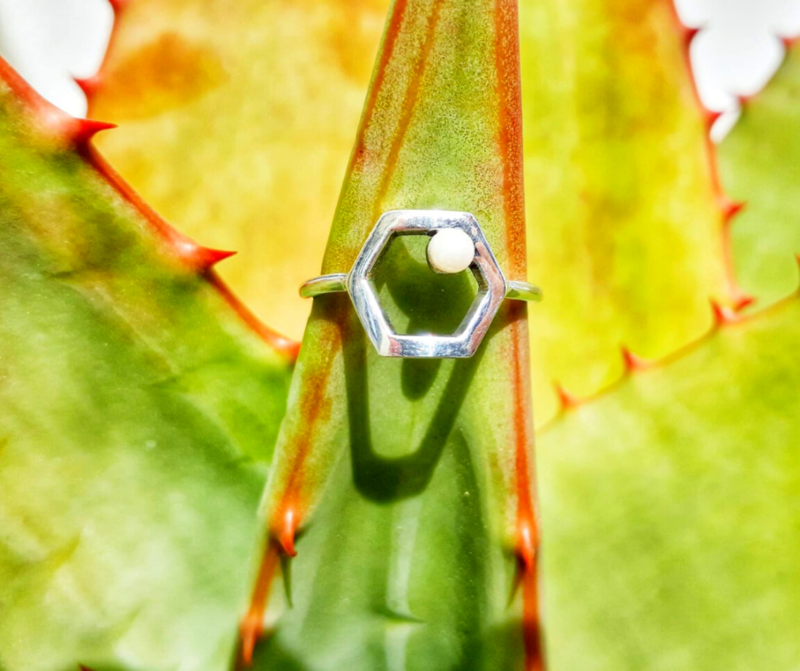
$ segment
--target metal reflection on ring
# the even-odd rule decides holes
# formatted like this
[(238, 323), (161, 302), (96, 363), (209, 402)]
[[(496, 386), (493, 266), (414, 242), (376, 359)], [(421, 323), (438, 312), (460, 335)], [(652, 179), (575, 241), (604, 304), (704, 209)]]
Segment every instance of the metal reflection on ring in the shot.
[[(368, 237), (349, 273), (339, 273), (320, 276), (308, 281), (301, 286), (300, 292), (303, 297), (313, 297), (336, 292), (348, 292), (358, 315), (371, 341), (380, 355), (390, 357), (423, 358), (468, 358), (476, 352), (504, 299), (540, 301), (543, 295), (539, 288), (526, 282), (506, 280), (476, 219), (471, 213), (439, 210), (395, 210), (383, 214)], [(456, 330), (452, 335), (404, 335), (395, 333), (379, 301), (371, 279), (377, 261), (393, 237), (403, 235), (432, 235), (441, 230), (455, 228), (466, 233), (474, 244), (475, 254), (470, 268), (478, 284), (478, 294)]]

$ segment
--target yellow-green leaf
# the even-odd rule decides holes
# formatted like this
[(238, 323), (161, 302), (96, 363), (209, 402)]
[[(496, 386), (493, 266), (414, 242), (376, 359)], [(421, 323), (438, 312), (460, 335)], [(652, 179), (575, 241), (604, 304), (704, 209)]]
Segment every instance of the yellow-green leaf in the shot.
[[(248, 658), (268, 591), (268, 634), (254, 653), (257, 669), (304, 668), (369, 671), (379, 668), (426, 669), (506, 669), (539, 668), (536, 581), (536, 524), (531, 503), (532, 453), (525, 304), (504, 304), (476, 357), (458, 360), (381, 359), (367, 339), (346, 295), (317, 297), (305, 336), (265, 500), (268, 539), (251, 612), (244, 624), (244, 654)], [(348, 270), (381, 213), (392, 209), (437, 208), (472, 212), (477, 217), (504, 272), (510, 277), (524, 277), (525, 262), (516, 2), (512, 0), (399, 0), (393, 5), (322, 269), (327, 272)], [(444, 333), (464, 316), (474, 294), (466, 276), (436, 276), (423, 260), (425, 238), (395, 239), (386, 254), (387, 273), (375, 275), (379, 298), (398, 329)], [(279, 555), (283, 556), (282, 579), (269, 591)]]
[[(710, 323), (708, 299), (737, 303), (742, 295), (728, 283), (723, 236), (724, 206), (716, 187), (708, 138), (708, 116), (698, 103), (686, 57), (690, 34), (679, 23), (669, 0), (521, 1), (528, 237), (532, 281), (545, 287), (548, 298), (532, 327), (534, 389), (538, 421), (544, 422), (556, 412), (555, 380), (579, 396), (592, 393), (622, 372), (621, 344), (645, 356), (660, 356), (698, 336)], [(295, 295), (298, 284), (316, 272), (365, 87), (387, 1), (292, 3), (282, 0), (240, 3), (235, 10), (206, 0), (138, 0), (123, 11), (91, 108), (97, 117), (121, 122), (124, 127), (102, 146), (137, 188), (195, 236), (214, 245), (244, 251), (222, 270), (246, 301), (272, 324), (297, 337), (308, 310)]]
[(94, 127), (71, 118), (40, 99), (0, 59), (0, 435), (0, 668), (16, 671), (75, 670), (80, 662), (96, 669), (224, 671), (227, 667), (239, 616), (247, 602), (248, 561), (256, 547), (258, 502), (285, 402), (291, 361), (261, 340), (234, 309), (209, 270), (194, 265), (207, 257), (135, 200), (87, 143)]
[(724, 183), (732, 198), (744, 204), (744, 208), (732, 221), (730, 230), (736, 270), (744, 289), (754, 295), (763, 306), (786, 296), (796, 284), (796, 262), (792, 255), (800, 253), (800, 215), (796, 204), (800, 201), (800, 116), (797, 109), (800, 104), (800, 45), (790, 46), (783, 64), (765, 90), (743, 103), (742, 114), (737, 124), (720, 146), (720, 168)]
[(650, 368), (628, 376), (600, 396), (562, 415), (540, 436), (538, 458), (542, 505), (547, 645), (552, 671), (660, 671), (666, 669), (721, 671), (755, 669), (791, 671), (800, 659), (800, 611), (800, 545), (797, 540), (800, 523), (800, 412), (798, 352), (800, 345), (800, 301), (796, 296), (742, 322), (725, 324), (697, 343)]
[(533, 375), (538, 420), (547, 420), (557, 408), (551, 384), (557, 382), (579, 397), (589, 395), (618, 377), (623, 370), (622, 345), (645, 357), (663, 356), (703, 333), (710, 323), (709, 300), (734, 301), (726, 281), (722, 231), (723, 216), (712, 170), (707, 115), (698, 102), (688, 63), (688, 47), (692, 34), (678, 23), (671, 0), (521, 0), (521, 17), (529, 274), (533, 282), (542, 284), (547, 299), (531, 320)]
[(91, 116), (121, 124), (120, 132), (101, 140), (100, 147), (124, 177), (178, 227), (205, 245), (241, 251), (220, 270), (239, 296), (268, 324), (292, 337), (299, 338), (309, 310), (296, 292), (301, 282), (317, 274), (389, 0), (248, 0), (228, 3), (211, 0), (135, 0), (119, 12), (113, 41), (99, 78), (88, 82)]

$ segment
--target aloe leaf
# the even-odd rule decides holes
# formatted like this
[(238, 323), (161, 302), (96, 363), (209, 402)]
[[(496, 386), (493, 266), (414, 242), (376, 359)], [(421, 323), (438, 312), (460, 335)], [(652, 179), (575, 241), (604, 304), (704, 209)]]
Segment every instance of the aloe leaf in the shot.
[[(660, 356), (699, 336), (709, 325), (707, 299), (736, 304), (744, 297), (726, 273), (727, 253), (723, 231), (728, 206), (718, 189), (707, 129), (714, 117), (698, 103), (688, 63), (688, 47), (694, 33), (679, 25), (670, 0), (521, 1), (528, 237), (531, 280), (547, 289), (548, 297), (531, 330), (537, 422), (546, 422), (559, 408), (553, 381), (581, 397), (615, 380), (622, 370), (621, 343), (645, 356)], [(137, 0), (122, 9), (107, 60), (98, 78), (85, 82), (93, 113), (124, 126), (101, 141), (116, 165), (157, 206), (193, 233), (221, 247), (247, 250), (222, 270), (247, 301), (271, 323), (298, 337), (308, 308), (296, 298), (296, 286), (318, 272), (318, 263), (376, 46), (387, 0), (237, 3), (236, 11), (209, 0)], [(145, 143), (155, 149), (143, 155), (139, 148)]]
[(43, 671), (75, 669), (80, 662), (96, 669), (203, 670), (226, 669), (239, 615), (247, 603), (248, 559), (256, 549), (258, 501), (285, 402), (292, 359), (273, 345), (280, 344), (266, 329), (257, 334), (252, 320), (214, 275), (211, 265), (225, 254), (200, 247), (167, 226), (105, 164), (88, 142), (105, 125), (73, 119), (41, 99), (0, 59), (0, 437), (0, 669)]
[(756, 668), (783, 671), (794, 669), (800, 656), (798, 599), (800, 595), (798, 528), (800, 524), (800, 457), (795, 436), (800, 429), (800, 402), (795, 390), (800, 381), (796, 352), (800, 344), (800, 300), (795, 296), (743, 321), (724, 320), (704, 339), (663, 361), (627, 375), (607, 392), (562, 414), (540, 437), (538, 454), (543, 522), (543, 551), (548, 650), (553, 671), (611, 669), (645, 671), (675, 668), (709, 671)]
[(699, 104), (688, 60), (688, 48), (696, 32), (681, 26), (670, 0), (522, 0), (521, 10), (528, 256), (531, 281), (543, 285), (549, 298), (531, 317), (534, 393), (538, 420), (545, 421), (558, 409), (553, 381), (579, 397), (592, 394), (618, 377), (623, 369), (620, 344), (646, 357), (659, 357), (700, 336), (710, 326), (708, 299), (735, 304), (743, 297), (727, 274), (723, 223), (727, 213), (716, 180), (708, 131), (714, 116)]
[(188, 234), (221, 248), (245, 251), (220, 269), (223, 277), (256, 313), (277, 329), (299, 340), (310, 308), (297, 294), (298, 285), (317, 273), (346, 165), (389, 0), (326, 0), (311, 2), (284, 0), (243, 0), (232, 5), (211, 0), (139, 0), (122, 4), (106, 62), (97, 77), (81, 82), (90, 100), (90, 115), (121, 124), (118, 134), (99, 139), (101, 149), (125, 178), (171, 220), (177, 221)]
[[(243, 625), (243, 657), (250, 661), (255, 638), (265, 623), (267, 630), (251, 661), (257, 669), (501, 669), (540, 668), (535, 564), (537, 535), (532, 499), (531, 429), (525, 305), (506, 302), (475, 358), (458, 360), (381, 359), (370, 345), (346, 295), (317, 298), (305, 335), (265, 499), (266, 553), (256, 581), (252, 608)], [(476, 215), (507, 277), (525, 276), (520, 102), (515, 1), (397, 0), (391, 11), (324, 261), (324, 273), (349, 269), (380, 214), (391, 209), (438, 208), (471, 211)], [(394, 241), (385, 256), (386, 272), (376, 276), (380, 300), (399, 330), (442, 332), (465, 315), (472, 298), (466, 277), (433, 275), (412, 238)]]
[(798, 156), (800, 152), (800, 122), (797, 111), (800, 100), (800, 46), (787, 41), (787, 55), (780, 68), (764, 91), (742, 102), (742, 114), (737, 124), (720, 146), (720, 167), (723, 181), (731, 196), (743, 208), (733, 221), (730, 232), (737, 274), (744, 288), (758, 298), (760, 304), (766, 305), (782, 298), (796, 285), (796, 267), (791, 253), (800, 253), (800, 227), (797, 214), (798, 186)]

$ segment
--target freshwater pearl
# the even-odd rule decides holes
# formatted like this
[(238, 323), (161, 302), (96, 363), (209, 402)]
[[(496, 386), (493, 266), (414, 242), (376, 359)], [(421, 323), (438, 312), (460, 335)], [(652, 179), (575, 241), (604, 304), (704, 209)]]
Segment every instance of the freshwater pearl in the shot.
[(427, 256), (431, 267), (437, 272), (447, 274), (457, 273), (467, 269), (473, 261), (475, 254), (475, 248), (472, 240), (463, 230), (451, 228), (438, 230), (431, 238), (427, 247)]

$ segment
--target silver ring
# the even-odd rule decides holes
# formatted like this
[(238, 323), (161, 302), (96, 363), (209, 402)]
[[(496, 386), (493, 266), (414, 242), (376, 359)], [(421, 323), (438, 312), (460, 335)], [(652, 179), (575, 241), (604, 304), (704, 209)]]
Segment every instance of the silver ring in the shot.
[[(352, 300), (355, 310), (371, 341), (381, 356), (415, 358), (470, 358), (477, 350), (503, 300), (542, 301), (542, 293), (539, 288), (526, 282), (506, 280), (476, 219), (471, 213), (439, 210), (397, 210), (384, 213), (368, 237), (350, 272), (324, 275), (305, 282), (300, 289), (300, 295), (306, 298), (339, 292), (347, 292)], [(379, 302), (372, 280), (372, 274), (377, 261), (393, 237), (403, 235), (433, 235), (448, 229), (460, 230), (470, 239), (474, 248), (474, 254), (468, 266), (477, 281), (478, 293), (463, 320), (452, 335), (403, 335), (395, 332)], [(450, 272), (439, 270), (434, 268), (435, 272)]]

